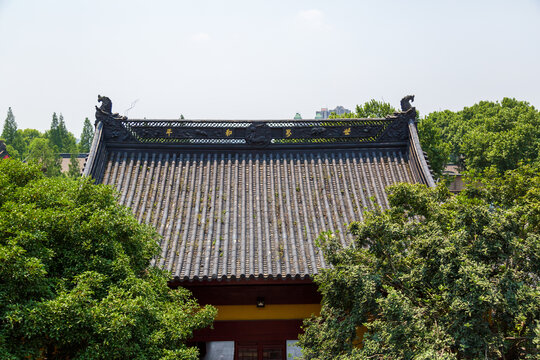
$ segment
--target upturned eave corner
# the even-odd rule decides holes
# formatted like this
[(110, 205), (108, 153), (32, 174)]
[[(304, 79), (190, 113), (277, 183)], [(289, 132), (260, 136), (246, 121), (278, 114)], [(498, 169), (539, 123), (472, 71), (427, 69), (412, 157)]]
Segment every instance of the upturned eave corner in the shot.
[(114, 124), (116, 121), (116, 126), (121, 125), (117, 120), (126, 120), (127, 118), (112, 113), (112, 101), (107, 97), (98, 95), (98, 102), (101, 102), (101, 106), (96, 108), (95, 119), (95, 128), (94, 135), (88, 156), (84, 165), (83, 176), (89, 176), (98, 182), (101, 169), (105, 160), (106, 154), (105, 135), (108, 131), (104, 128), (109, 124)]
[(424, 180), (425, 184), (429, 187), (435, 187), (436, 185), (431, 168), (428, 162), (427, 156), (421, 147), (417, 130), (416, 121), (414, 120), (410, 120), (409, 125), (411, 147), (415, 150), (411, 151), (411, 155), (416, 157), (416, 161), (418, 162), (420, 170), (422, 174), (420, 175)]
[(84, 166), (83, 172), (83, 176), (87, 176), (91, 177), (95, 179), (97, 174), (96, 171), (99, 164), (100, 158), (98, 155), (104, 150), (104, 146), (102, 138), (103, 136), (103, 124), (99, 122), (96, 122), (93, 140), (87, 157)]
[(416, 171), (418, 176), (427, 187), (435, 187), (436, 183), (434, 179), (433, 174), (425, 154), (421, 147), (417, 127), (417, 117), (416, 108), (412, 106), (410, 102), (414, 101), (414, 95), (406, 95), (401, 101), (401, 114), (407, 119), (409, 136), (409, 153), (411, 157), (412, 164)]

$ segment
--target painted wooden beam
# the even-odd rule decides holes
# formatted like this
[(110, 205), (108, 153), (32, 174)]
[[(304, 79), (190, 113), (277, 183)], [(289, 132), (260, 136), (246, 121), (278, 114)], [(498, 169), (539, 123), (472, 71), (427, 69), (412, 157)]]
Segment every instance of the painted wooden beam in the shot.
[(254, 304), (252, 305), (219, 305), (215, 307), (219, 310), (215, 321), (246, 320), (281, 320), (304, 319), (309, 317), (313, 314), (318, 315), (320, 314), (321, 304), (288, 304), (270, 305), (260, 308)]

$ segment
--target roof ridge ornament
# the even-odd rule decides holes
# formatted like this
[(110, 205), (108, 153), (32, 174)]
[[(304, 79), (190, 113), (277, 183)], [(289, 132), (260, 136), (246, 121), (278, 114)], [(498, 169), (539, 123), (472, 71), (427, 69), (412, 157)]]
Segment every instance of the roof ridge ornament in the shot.
[(415, 108), (411, 104), (411, 102), (414, 101), (415, 95), (407, 95), (401, 99), (401, 112), (394, 112), (393, 116), (386, 116), (387, 119), (393, 118), (394, 120), (384, 131), (378, 139), (380, 141), (397, 141), (395, 140), (408, 141), (409, 139), (409, 121), (415, 121), (416, 116), (416, 112)]
[(107, 115), (119, 120), (127, 120), (127, 118), (128, 117), (119, 115), (119, 113), (112, 113), (112, 102), (109, 97), (103, 96), (102, 96), (98, 94), (98, 102), (101, 102), (101, 106), (98, 108), (96, 105), (96, 118), (98, 110), (101, 114)]
[(101, 102), (101, 106), (100, 106), (99, 110), (104, 113), (111, 114), (112, 112), (112, 102), (108, 97), (104, 96), (102, 96), (98, 94), (98, 102)]
[(415, 95), (407, 95), (401, 99), (401, 110), (402, 112), (406, 112), (413, 108), (412, 104), (409, 102), (414, 102)]
[(270, 126), (268, 126), (266, 122), (261, 122), (257, 123), (253, 122), (246, 130), (246, 133), (245, 137), (246, 143), (252, 146), (257, 147), (265, 147), (269, 145), (272, 139)]
[(119, 141), (125, 141), (132, 138), (132, 136), (123, 125), (122, 121), (128, 120), (126, 116), (122, 116), (117, 113), (112, 113), (112, 101), (108, 97), (104, 96), (98, 95), (98, 102), (100, 102), (102, 106), (98, 107), (96, 105), (96, 114), (95, 112), (96, 121), (95, 126), (99, 122), (103, 122), (105, 137), (108, 139)]

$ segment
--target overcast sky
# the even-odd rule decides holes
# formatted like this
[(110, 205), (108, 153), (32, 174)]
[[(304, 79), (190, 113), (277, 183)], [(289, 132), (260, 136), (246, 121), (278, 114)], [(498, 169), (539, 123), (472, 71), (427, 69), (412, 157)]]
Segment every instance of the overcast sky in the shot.
[(540, 0), (396, 1), (285, 0), (169, 1), (54, 1), (0, 0), (0, 119), (3, 124), (8, 108), (12, 106), (19, 128), (48, 129), (53, 112), (62, 113), (70, 130), (79, 138), (85, 116), (93, 121), (97, 95), (107, 95), (113, 102), (113, 110), (131, 118), (172, 119), (181, 117), (203, 119), (291, 119), (297, 111), (305, 118), (313, 118), (317, 109), (342, 105), (350, 109), (372, 98), (386, 101), (397, 107), (403, 95), (416, 94), (415, 106), (423, 114), (444, 109), (458, 110), (482, 100), (499, 100), (506, 96), (525, 100), (540, 108)]

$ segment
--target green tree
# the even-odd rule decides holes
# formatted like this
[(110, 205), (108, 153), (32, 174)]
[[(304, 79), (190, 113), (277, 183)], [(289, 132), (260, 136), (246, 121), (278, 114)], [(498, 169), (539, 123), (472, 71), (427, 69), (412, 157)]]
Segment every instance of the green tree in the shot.
[(50, 143), (47, 139), (41, 138), (34, 138), (30, 144), (29, 149), (27, 160), (36, 164), (42, 169), (43, 173), (50, 177), (57, 176), (61, 175), (61, 160), (55, 150), (55, 148), (51, 147)]
[(6, 142), (11, 144), (15, 141), (17, 129), (17, 124), (14, 117), (11, 107), (8, 108), (7, 116), (5, 120), (2, 133), (2, 137)]
[(383, 118), (396, 112), (396, 109), (389, 104), (383, 101), (378, 101), (373, 99), (361, 105), (356, 105), (355, 111), (348, 114), (337, 115), (334, 113), (330, 114), (329, 118), (333, 119), (340, 118)]
[(85, 118), (85, 119), (81, 136), (79, 144), (79, 152), (82, 153), (88, 153), (90, 150), (91, 145), (93, 140), (94, 132), (93, 128), (88, 118)]
[(48, 133), (48, 137), (51, 144), (59, 153), (68, 153), (75, 147), (76, 143), (75, 137), (68, 131), (64, 121), (63, 115), (61, 113), (58, 117), (55, 112), (53, 114), (50, 129)]
[(367, 102), (362, 105), (356, 105), (355, 112), (355, 116), (359, 118), (383, 118), (388, 115), (392, 115), (397, 110), (389, 104), (383, 101), (378, 101), (373, 99)]
[[(417, 185), (402, 184), (389, 188), (390, 210), (369, 213), (363, 223), (353, 223), (350, 228), (355, 239), (354, 246), (343, 248), (329, 232), (318, 239), (326, 259), (333, 266), (314, 277), (323, 296), (321, 315), (305, 321), (305, 334), (299, 338), (306, 359), (535, 359), (540, 355), (540, 196), (540, 176), (538, 170), (529, 168), (506, 173), (502, 187), (499, 178), (488, 179), (457, 196), (450, 195), (444, 186), (432, 189)], [(360, 348), (353, 345), (357, 339), (357, 330), (363, 327), (366, 331)]]
[(48, 133), (48, 137), (50, 142), (52, 146), (56, 146), (58, 149), (61, 147), (62, 141), (58, 127), (59, 127), (59, 123), (57, 114), (54, 112), (52, 116), (52, 118), (49, 132)]
[(422, 149), (427, 153), (427, 157), (429, 161), (435, 177), (437, 178), (441, 177), (443, 171), (449, 160), (451, 149), (451, 145), (443, 140), (442, 129), (438, 127), (431, 117), (429, 116), (418, 122), (418, 132), (420, 141), (422, 145)]
[(72, 152), (70, 158), (69, 168), (68, 171), (67, 176), (73, 178), (77, 178), (81, 176), (81, 170), (79, 164), (78, 157), (78, 153), (74, 152)]
[(39, 131), (35, 129), (28, 129), (20, 130), (19, 128), (18, 132), (22, 138), (24, 145), (24, 147), (20, 157), (20, 159), (25, 160), (28, 158), (29, 151), (30, 145), (33, 140), (37, 138), (39, 138), (46, 139), (45, 134), (44, 134)]
[(157, 233), (148, 226), (139, 224), (127, 208), (119, 206), (113, 188), (101, 185), (93, 185), (91, 179), (45, 178), (37, 165), (27, 165), (14, 160), (0, 160), (0, 302), (0, 358), (5, 359), (43, 358), (49, 359), (197, 359), (197, 350), (186, 346), (185, 341), (191, 337), (194, 329), (205, 327), (211, 324), (217, 310), (209, 306), (202, 308), (190, 296), (189, 292), (181, 288), (173, 290), (166, 285), (171, 275), (149, 265), (152, 258), (158, 255)]
[(25, 149), (24, 142), (19, 131), (17, 129), (17, 124), (11, 108), (9, 106), (6, 118), (4, 123), (3, 130), (1, 136), (4, 139), (8, 149), (8, 151), (13, 158), (18, 158), (24, 153)]
[[(527, 102), (509, 98), (503, 98), (501, 102), (482, 101), (470, 107), (465, 107), (462, 111), (454, 112), (448, 110), (432, 113), (420, 121), (419, 130), (422, 145), (435, 160), (435, 164), (439, 163), (442, 158), (446, 157), (446, 161), (459, 164), (466, 170), (480, 172), (488, 168), (493, 167), (500, 173), (517, 167), (520, 162), (534, 162), (539, 158), (540, 148), (540, 112)], [(446, 149), (450, 152), (446, 156)]]

